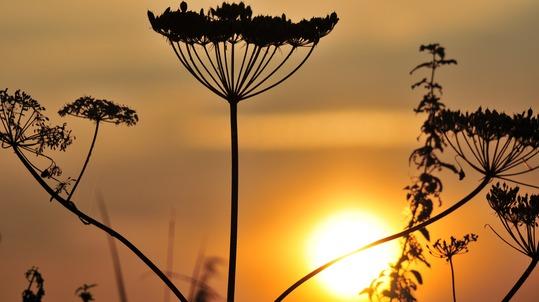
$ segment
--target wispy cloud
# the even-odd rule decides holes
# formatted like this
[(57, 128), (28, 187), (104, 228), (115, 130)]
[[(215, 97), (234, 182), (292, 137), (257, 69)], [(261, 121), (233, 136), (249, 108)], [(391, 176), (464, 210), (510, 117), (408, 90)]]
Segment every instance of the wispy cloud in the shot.
[[(420, 118), (409, 111), (383, 111), (370, 109), (359, 111), (345, 111), (274, 114), (252, 114), (239, 116), (240, 138), (242, 149), (263, 150), (304, 149), (355, 147), (359, 146), (370, 147), (408, 147), (414, 144), (420, 125)], [(228, 149), (229, 134), (227, 129), (228, 119), (224, 116), (207, 116), (207, 117), (186, 122), (194, 127), (186, 127), (197, 131), (184, 132), (185, 144), (195, 148), (212, 149)]]

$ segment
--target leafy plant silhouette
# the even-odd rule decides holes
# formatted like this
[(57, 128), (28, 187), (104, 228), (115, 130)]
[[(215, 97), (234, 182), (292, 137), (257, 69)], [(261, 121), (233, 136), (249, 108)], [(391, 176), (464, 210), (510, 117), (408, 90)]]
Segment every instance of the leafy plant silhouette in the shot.
[[(189, 11), (187, 3), (182, 1), (178, 10), (167, 9), (159, 16), (148, 10), (148, 17), (154, 31), (166, 37), (179, 61), (192, 76), (208, 89), (228, 102), (230, 110), (231, 150), (231, 208), (230, 239), (227, 301), (233, 302), (235, 295), (238, 219), (238, 168), (239, 162), (238, 143), (237, 108), (239, 102), (260, 94), (280, 84), (290, 77), (306, 62), (321, 39), (332, 31), (338, 20), (336, 13), (321, 18), (317, 17), (295, 23), (288, 19), (284, 13), (281, 17), (253, 16), (251, 8), (242, 2), (229, 4), (225, 2), (219, 7), (211, 8), (206, 15), (203, 9), (199, 12)], [(297, 66), (287, 67), (290, 58), (302, 48), (309, 49)], [(274, 68), (270, 63), (277, 58), (278, 50), (289, 48), (286, 55)], [(244, 49), (242, 56), (240, 48)]]
[(92, 294), (89, 290), (92, 288), (97, 286), (97, 284), (93, 284), (89, 285), (88, 284), (84, 284), (76, 290), (75, 293), (83, 302), (86, 302), (95, 301)]
[(539, 243), (536, 232), (539, 220), (539, 195), (532, 194), (518, 195), (520, 187), (510, 187), (505, 184), (501, 185), (499, 183), (492, 187), (486, 198), (490, 206), (496, 213), (501, 223), (509, 236), (509, 240), (505, 238), (488, 225), (495, 234), (505, 243), (517, 251), (531, 258), (530, 264), (504, 298), (503, 301), (509, 301), (524, 283), (534, 269), (539, 259)]
[(427, 246), (430, 254), (434, 256), (443, 259), (450, 263), (452, 289), (453, 299), (456, 302), (456, 295), (455, 278), (453, 262), (453, 256), (466, 253), (469, 251), (468, 246), (471, 242), (477, 241), (478, 237), (477, 235), (472, 233), (464, 235), (462, 239), (456, 239), (455, 237), (451, 236), (449, 243), (445, 240), (437, 239), (431, 247)]
[[(413, 294), (417, 287), (417, 282), (421, 284), (422, 279), (420, 274), (409, 271), (409, 265), (414, 262), (421, 262), (429, 266), (420, 243), (412, 233), (419, 231), (426, 240), (430, 240), (430, 235), (426, 227), (452, 213), (470, 201), (478, 194), (494, 179), (500, 179), (532, 187), (537, 185), (521, 182), (516, 177), (538, 169), (539, 165), (531, 166), (531, 162), (539, 152), (539, 116), (534, 116), (532, 109), (519, 114), (510, 115), (480, 108), (470, 114), (448, 109), (441, 101), (442, 86), (435, 79), (436, 72), (441, 66), (457, 64), (456, 60), (446, 58), (445, 48), (436, 43), (421, 46), (419, 50), (430, 54), (430, 60), (416, 66), (410, 73), (425, 69), (429, 70), (429, 78), (424, 78), (412, 85), (412, 89), (423, 88), (427, 91), (415, 109), (415, 113), (422, 113), (427, 115), (421, 129), (425, 145), (413, 151), (410, 157), (410, 163), (414, 164), (420, 172), (419, 176), (412, 178), (412, 184), (406, 187), (406, 198), (409, 204), (411, 216), (405, 230), (375, 241), (323, 264), (294, 283), (275, 300), (280, 302), (302, 284), (334, 264), (354, 254), (395, 239), (404, 238), (401, 257), (382, 276), (390, 276), (390, 289), (382, 291), (382, 296), (391, 300), (396, 299), (400, 301), (417, 301)], [(443, 189), (442, 180), (433, 173), (445, 170), (453, 171), (461, 181), (466, 175), (458, 160), (462, 160), (470, 167), (482, 175), (482, 180), (470, 193), (437, 215), (431, 216), (436, 201), (441, 204), (440, 195)], [(444, 161), (441, 157), (447, 147), (456, 153), (456, 164)], [(375, 280), (370, 288), (362, 291), (372, 297), (383, 283)]]
[[(31, 268), (25, 274), (26, 279), (28, 280), (28, 284), (27, 288), (23, 291), (22, 296), (22, 302), (41, 302), (44, 295), (45, 295), (44, 284), (44, 279), (36, 266)], [(33, 287), (36, 291), (34, 293)]]

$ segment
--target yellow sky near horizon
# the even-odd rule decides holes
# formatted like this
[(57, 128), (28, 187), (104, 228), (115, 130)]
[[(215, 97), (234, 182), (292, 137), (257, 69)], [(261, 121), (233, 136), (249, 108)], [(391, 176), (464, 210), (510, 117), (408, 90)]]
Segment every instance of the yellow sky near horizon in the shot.
[[(450, 57), (458, 60), (460, 65), (440, 70), (440, 80), (444, 86), (443, 100), (450, 108), (472, 109), (489, 106), (512, 112), (538, 107), (539, 43), (537, 36), (539, 4), (534, 0), (422, 1), (315, 1), (253, 0), (248, 2), (256, 13), (281, 15), (282, 11), (295, 20), (336, 11), (341, 18), (334, 31), (320, 42), (309, 61), (281, 86), (239, 104), (240, 158), (240, 229), (238, 275), (238, 302), (271, 301), (285, 288), (312, 267), (305, 252), (312, 235), (326, 218), (344, 211), (363, 211), (386, 222), (389, 230), (398, 230), (405, 223), (404, 187), (415, 172), (408, 164), (408, 155), (417, 145), (421, 117), (412, 112), (423, 92), (410, 90), (410, 84), (422, 75), (408, 76), (410, 69), (427, 58), (416, 50), (421, 43), (441, 42)], [(43, 104), (55, 122), (66, 121), (78, 136), (70, 152), (58, 155), (66, 175), (75, 175), (91, 138), (91, 123), (73, 118), (60, 119), (55, 113), (60, 106), (85, 94), (109, 99), (134, 107), (140, 115), (140, 124), (133, 128), (109, 126), (102, 129), (88, 172), (76, 196), (77, 205), (96, 216), (95, 191), (103, 192), (114, 224), (161, 266), (166, 260), (166, 233), (170, 208), (177, 210), (176, 270), (189, 275), (202, 245), (206, 254), (226, 258), (228, 247), (229, 154), (228, 109), (225, 102), (202, 87), (180, 65), (164, 39), (152, 31), (145, 14), (148, 9), (160, 12), (169, 6), (178, 6), (178, 1), (150, 0), (71, 1), (51, 0), (44, 4), (30, 1), (1, 1), (0, 36), (0, 88), (24, 89)], [(0, 301), (17, 301), (25, 284), (23, 272), (32, 265), (40, 266), (46, 280), (46, 301), (77, 301), (73, 291), (83, 283), (98, 283), (95, 292), (97, 302), (117, 299), (105, 235), (84, 225), (46, 197), (9, 151), (4, 150), (0, 159), (0, 188), (4, 193), (0, 203)], [(477, 232), (481, 236), (469, 254), (456, 259), (459, 300), (499, 300), (527, 264), (527, 259), (504, 246), (483, 224), (499, 225), (482, 196), (431, 229), (435, 238)], [(162, 301), (162, 286), (155, 277), (143, 277), (147, 269), (124, 248), (120, 248), (130, 302)], [(444, 261), (432, 259), (433, 269), (420, 267), (426, 281), (418, 292), (419, 301), (450, 301), (449, 269)], [(295, 302), (357, 302), (365, 299), (339, 300), (313, 280), (286, 301)], [(466, 193), (478, 183), (479, 176), (469, 172), (464, 182), (458, 182), (453, 175), (444, 174), (444, 207)], [(519, 293), (518, 301), (538, 301), (537, 287), (539, 277), (535, 271)], [(220, 293), (225, 293), (225, 265), (213, 282)], [(190, 8), (197, 9), (218, 5), (222, 1), (189, 1)], [(188, 286), (178, 281), (183, 291)]]

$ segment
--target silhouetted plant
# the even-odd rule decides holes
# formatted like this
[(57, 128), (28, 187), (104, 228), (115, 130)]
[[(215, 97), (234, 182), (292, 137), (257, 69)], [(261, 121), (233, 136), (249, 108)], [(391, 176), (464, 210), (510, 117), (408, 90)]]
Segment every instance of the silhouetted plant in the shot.
[(434, 256), (439, 258), (444, 259), (450, 264), (453, 300), (456, 302), (456, 295), (455, 278), (453, 262), (453, 256), (466, 253), (469, 251), (468, 245), (472, 242), (477, 241), (478, 237), (477, 235), (472, 233), (473, 234), (467, 234), (461, 239), (457, 239), (451, 235), (449, 243), (445, 240), (437, 239), (431, 247), (427, 246), (429, 253)]
[[(227, 301), (234, 302), (237, 243), (238, 201), (238, 151), (237, 106), (239, 102), (264, 92), (282, 83), (299, 69), (307, 60), (322, 37), (330, 33), (339, 20), (335, 12), (322, 18), (317, 17), (295, 23), (288, 19), (284, 13), (281, 17), (261, 16), (253, 16), (251, 8), (242, 2), (235, 4), (224, 3), (219, 7), (210, 9), (208, 13), (188, 11), (187, 2), (182, 2), (177, 10), (166, 9), (161, 15), (157, 16), (148, 10), (148, 17), (154, 31), (166, 37), (181, 64), (204, 86), (228, 102), (230, 106), (231, 152), (232, 160), (231, 193), (231, 222)], [(303, 48), (308, 50), (299, 64), (289, 67), (285, 66), (294, 53)], [(274, 68), (270, 65), (278, 51), (288, 48), (286, 56)], [(284, 73), (278, 77), (279, 72)], [(289, 68), (289, 72), (283, 71)]]
[[(127, 293), (123, 276), (122, 272), (122, 268), (119, 255), (114, 238), (110, 236), (107, 236), (107, 240), (111, 257), (116, 284), (119, 298), (119, 302), (128, 302)], [(104, 198), (102, 194), (98, 193), (97, 196), (97, 201), (101, 215), (103, 221), (106, 225), (111, 226), (110, 218), (109, 217), (108, 212)]]
[[(275, 301), (281, 301), (303, 283), (334, 264), (352, 255), (367, 249), (395, 239), (404, 238), (404, 242), (401, 257), (387, 271), (380, 274), (380, 278), (390, 276), (389, 289), (381, 291), (382, 296), (390, 300), (409, 301), (416, 301), (413, 293), (417, 288), (417, 282), (422, 283), (421, 274), (407, 272), (411, 263), (419, 261), (429, 266), (423, 254), (423, 250), (412, 233), (419, 230), (426, 240), (430, 240), (430, 235), (426, 227), (452, 213), (472, 199), (495, 178), (501, 179), (533, 187), (538, 186), (517, 181), (516, 177), (538, 169), (539, 165), (531, 166), (530, 162), (539, 154), (539, 116), (534, 116), (531, 109), (524, 113), (511, 116), (495, 111), (479, 109), (472, 113), (464, 113), (448, 110), (440, 100), (442, 86), (435, 80), (436, 70), (442, 66), (456, 64), (455, 60), (446, 58), (445, 49), (438, 44), (430, 44), (419, 47), (430, 55), (431, 60), (417, 65), (410, 73), (423, 69), (429, 69), (429, 78), (424, 78), (412, 85), (412, 89), (421, 87), (427, 90), (414, 112), (428, 114), (421, 128), (425, 145), (413, 151), (410, 160), (420, 171), (419, 176), (412, 178), (412, 184), (406, 187), (407, 192), (406, 197), (410, 205), (410, 218), (405, 230), (375, 241), (330, 261), (312, 271), (300, 279), (281, 294)], [(474, 170), (483, 175), (482, 180), (478, 186), (462, 199), (437, 215), (431, 217), (435, 201), (441, 204), (440, 195), (443, 189), (442, 180), (433, 173), (448, 169), (457, 174), (461, 181), (466, 175), (458, 160), (453, 164), (442, 160), (441, 156), (447, 147), (455, 151), (457, 155), (456, 159), (460, 158)], [(373, 297), (375, 292), (384, 284), (377, 279), (371, 283), (371, 287), (363, 291)]]
[(78, 177), (68, 195), (67, 201), (70, 201), (85, 171), (90, 159), (98, 135), (99, 127), (101, 122), (109, 123), (113, 123), (117, 125), (124, 124), (128, 126), (134, 126), (138, 121), (138, 116), (134, 110), (124, 106), (118, 105), (110, 101), (102, 99), (95, 99), (88, 96), (80, 98), (69, 104), (64, 105), (58, 112), (60, 116), (70, 115), (91, 120), (95, 122), (95, 128), (93, 138), (86, 158)]
[(37, 267), (33, 267), (28, 270), (25, 274), (26, 279), (28, 280), (28, 284), (27, 288), (23, 291), (22, 296), (22, 302), (41, 302), (42, 298), (45, 294), (44, 287), (44, 280), (42, 276)]
[[(11, 148), (25, 167), (48, 194), (68, 210), (77, 216), (83, 223), (93, 225), (120, 241), (147, 265), (176, 295), (183, 302), (187, 301), (176, 287), (164, 273), (134, 245), (122, 235), (106, 225), (89, 216), (77, 208), (75, 204), (71, 199), (86, 169), (93, 150), (101, 122), (119, 124), (130, 126), (135, 125), (138, 119), (135, 111), (127, 107), (118, 105), (110, 101), (84, 97), (80, 98), (71, 104), (65, 105), (60, 111), (60, 115), (71, 115), (86, 118), (96, 122), (94, 136), (85, 161), (73, 188), (70, 191), (69, 186), (74, 179), (60, 180), (61, 170), (51, 156), (47, 155), (44, 151), (53, 150), (64, 151), (72, 143), (73, 139), (65, 124), (58, 126), (50, 126), (47, 118), (43, 113), (45, 109), (39, 103), (24, 92), (17, 91), (11, 96), (7, 90), (0, 91), (0, 138), (3, 148)], [(42, 163), (30, 160), (26, 154), (36, 155), (37, 161), (45, 159), (47, 168), (42, 168)], [(54, 181), (54, 186), (48, 183)], [(66, 198), (61, 196), (65, 194)]]
[(93, 284), (89, 285), (88, 284), (84, 284), (76, 290), (75, 293), (83, 302), (86, 302), (95, 301), (95, 300), (91, 292), (90, 293), (90, 289), (97, 286), (97, 284)]
[[(66, 128), (66, 124), (52, 126), (48, 123), (49, 119), (42, 112), (46, 109), (29, 95), (22, 91), (18, 90), (11, 96), (6, 89), (0, 91), (0, 118), (2, 129), (0, 129), (0, 138), (3, 148), (12, 148), (18, 150), (23, 160), (31, 165), (39, 174), (41, 178), (54, 179), (62, 174), (62, 170), (57, 165), (53, 159), (45, 153), (48, 149), (65, 151), (68, 146), (72, 143), (73, 139), (71, 135), (71, 131)], [(47, 163), (46, 168), (40, 168), (33, 164), (28, 159), (27, 154), (35, 155), (39, 160), (43, 160)]]
[(520, 187), (510, 187), (505, 184), (501, 185), (499, 183), (492, 187), (489, 193), (486, 197), (489, 204), (496, 213), (501, 223), (509, 236), (508, 240), (502, 236), (489, 225), (492, 231), (505, 243), (517, 251), (531, 258), (531, 262), (516, 283), (507, 294), (502, 301), (509, 301), (519, 289), (533, 271), (539, 260), (539, 241), (536, 233), (539, 221), (539, 195), (532, 194), (518, 195)]

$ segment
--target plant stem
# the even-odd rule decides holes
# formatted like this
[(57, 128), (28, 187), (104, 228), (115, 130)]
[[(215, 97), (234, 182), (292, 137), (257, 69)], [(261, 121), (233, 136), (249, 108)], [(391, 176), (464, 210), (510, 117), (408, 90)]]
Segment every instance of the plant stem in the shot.
[(383, 238), (372, 242), (362, 247), (334, 259), (320, 266), (300, 279), (281, 294), (274, 302), (280, 302), (301, 285), (310, 279), (331, 266), (355, 254), (373, 247), (408, 235), (433, 223), (452, 213), (465, 204), (478, 194), (482, 189), (488, 185), (492, 177), (486, 176), (483, 180), (475, 189), (462, 199), (449, 208), (428, 220), (395, 234)]
[[(118, 293), (120, 302), (126, 302), (128, 301), (122, 272), (120, 259), (116, 244), (113, 237), (107, 236), (109, 248), (113, 265)], [(111, 226), (110, 220), (104, 199), (102, 195), (98, 195), (98, 199), (97, 200), (99, 208), (103, 221), (106, 225)]]
[(84, 173), (89, 162), (92, 152), (94, 148), (98, 133), (99, 129), (99, 126), (100, 122), (96, 120), (96, 125), (93, 138), (86, 158), (82, 168), (78, 177), (77, 178), (75, 183), (67, 198), (68, 203), (70, 201)]
[(237, 253), (238, 211), (238, 139), (237, 116), (237, 102), (233, 100), (229, 102), (230, 104), (230, 117), (231, 139), (231, 214), (230, 237), (229, 266), (228, 275), (228, 279), (227, 302), (234, 302), (235, 286), (236, 260)]
[(451, 256), (449, 259), (449, 260), (451, 272), (452, 289), (453, 297), (453, 301), (456, 302), (456, 294), (455, 283), (454, 268)]
[(539, 257), (534, 257), (527, 268), (515, 284), (504, 298), (502, 301), (505, 302), (510, 301), (511, 299), (514, 295), (520, 288), (529, 276), (534, 269), (537, 264), (539, 260)]
[(68, 210), (87, 223), (95, 226), (118, 240), (130, 250), (152, 270), (171, 290), (181, 302), (188, 302), (188, 301), (179, 290), (166, 275), (131, 242), (115, 230), (105, 225), (81, 211), (70, 201), (63, 198), (43, 180), (17, 147), (12, 147), (15, 153), (37, 182), (44, 188), (46, 192)]

